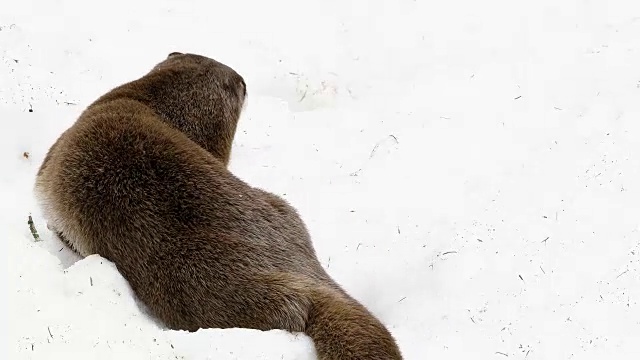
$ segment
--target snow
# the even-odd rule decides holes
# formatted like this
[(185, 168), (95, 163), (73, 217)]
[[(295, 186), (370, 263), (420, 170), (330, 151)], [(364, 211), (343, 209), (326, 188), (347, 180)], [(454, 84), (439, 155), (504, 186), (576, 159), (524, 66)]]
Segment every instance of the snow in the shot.
[[(35, 174), (48, 148), (90, 102), (114, 86), (139, 77), (172, 51), (194, 52), (213, 57), (235, 68), (248, 83), (249, 99), (234, 145), (230, 170), (251, 184), (282, 195), (299, 209), (310, 230), (319, 258), (333, 277), (383, 321), (396, 338), (406, 359), (638, 359), (640, 330), (640, 66), (640, 3), (634, 0), (542, 0), (533, 2), (453, 0), (446, 2), (337, 0), (205, 1), (25, 1), (4, 3), (0, 15), (0, 210), (6, 267), (2, 279), (8, 295), (1, 322), (6, 326), (1, 345), (9, 359), (315, 359), (313, 345), (305, 335), (240, 329), (208, 329), (192, 333), (168, 331), (148, 315), (112, 264), (98, 255), (79, 260), (50, 233), (31, 195)], [(42, 241), (34, 242), (26, 222), (31, 213)]]

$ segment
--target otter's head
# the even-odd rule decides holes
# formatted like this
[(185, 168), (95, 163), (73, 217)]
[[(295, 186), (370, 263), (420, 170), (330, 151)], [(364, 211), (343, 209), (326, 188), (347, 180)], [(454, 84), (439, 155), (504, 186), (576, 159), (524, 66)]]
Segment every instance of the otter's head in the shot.
[(158, 64), (145, 76), (138, 81), (139, 85), (145, 88), (149, 100), (149, 104), (168, 124), (184, 133), (192, 140), (208, 151), (227, 165), (230, 157), (231, 147), (237, 125), (247, 94), (244, 79), (233, 69), (215, 60), (199, 55), (173, 52), (163, 61)]

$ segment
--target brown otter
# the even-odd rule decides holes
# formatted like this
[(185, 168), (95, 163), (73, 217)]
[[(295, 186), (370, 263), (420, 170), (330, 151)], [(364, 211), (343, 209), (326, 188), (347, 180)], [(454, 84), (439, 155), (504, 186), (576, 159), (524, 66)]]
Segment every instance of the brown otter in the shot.
[(308, 334), (314, 341), (319, 359), (401, 359), (401, 354), (389, 331), (368, 310), (345, 292), (330, 278), (318, 261), (307, 230), (296, 210), (280, 197), (250, 186), (233, 175), (227, 168), (233, 138), (246, 95), (244, 79), (228, 66), (200, 55), (173, 53), (142, 78), (113, 89), (90, 105), (73, 125), (61, 135), (48, 152), (37, 174), (35, 191), (47, 220), (66, 243), (81, 255), (99, 254), (114, 263), (142, 302), (170, 328), (194, 331), (200, 328), (220, 328), (239, 327), (265, 330), (280, 329)]

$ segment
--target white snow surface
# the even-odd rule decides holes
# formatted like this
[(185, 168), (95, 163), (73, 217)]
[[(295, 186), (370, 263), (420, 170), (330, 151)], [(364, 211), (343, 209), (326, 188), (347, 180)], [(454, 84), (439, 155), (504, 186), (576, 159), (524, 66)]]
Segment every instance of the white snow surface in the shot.
[[(281, 195), (298, 208), (311, 233), (319, 258), (331, 275), (387, 325), (407, 359), (640, 359), (640, 116), (640, 3), (636, 0), (467, 0), (433, 1), (313, 0), (157, 1), (3, 0), (0, 6), (0, 227), (5, 246), (3, 276), (3, 359), (315, 359), (312, 341), (302, 334), (244, 329), (204, 329), (194, 333), (169, 331), (150, 317), (112, 263), (96, 255), (80, 260), (49, 232), (31, 193), (36, 171), (49, 147), (91, 101), (117, 85), (138, 78), (173, 51), (200, 53), (236, 68), (248, 84), (249, 98), (234, 144), (230, 170), (249, 183)], [(31, 214), (42, 241), (35, 242), (26, 223)]]

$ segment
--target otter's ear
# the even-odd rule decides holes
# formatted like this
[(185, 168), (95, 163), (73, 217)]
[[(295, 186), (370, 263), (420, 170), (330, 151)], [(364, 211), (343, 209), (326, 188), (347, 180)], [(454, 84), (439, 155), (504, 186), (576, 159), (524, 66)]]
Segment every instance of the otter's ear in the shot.
[(170, 58), (174, 56), (181, 55), (183, 54), (179, 52), (173, 52), (169, 54), (167, 58)]
[(243, 95), (246, 97), (247, 93), (247, 89), (246, 84), (243, 78), (241, 78), (241, 83), (244, 93)]

